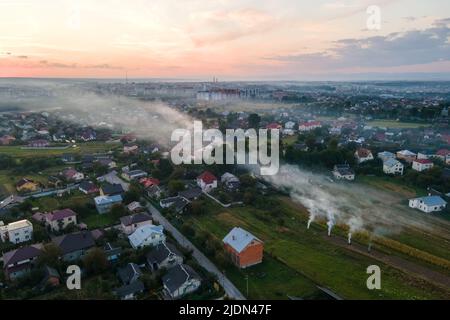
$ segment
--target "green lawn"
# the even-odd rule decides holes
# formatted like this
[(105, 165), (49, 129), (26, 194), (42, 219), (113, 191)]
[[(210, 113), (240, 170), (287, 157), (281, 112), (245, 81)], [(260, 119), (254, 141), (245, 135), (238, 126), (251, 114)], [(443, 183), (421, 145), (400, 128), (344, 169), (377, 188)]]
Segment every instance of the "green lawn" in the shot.
[(282, 138), (282, 140), (283, 144), (287, 146), (295, 144), (297, 141), (298, 135), (293, 135), (291, 136), (286, 136)]
[(402, 122), (391, 120), (376, 120), (374, 121), (368, 121), (367, 125), (375, 127), (396, 128), (401, 129), (414, 128), (425, 127), (429, 127), (430, 125), (431, 124), (423, 123), (418, 123)]
[(34, 207), (38, 207), (40, 211), (51, 211), (62, 208), (66, 208), (83, 207), (89, 203), (93, 204), (93, 200), (90, 195), (86, 195), (78, 191), (72, 191), (72, 195), (66, 195), (63, 197), (49, 196), (51, 197), (33, 198), (32, 200), (32, 204)]
[(64, 149), (22, 149), (22, 146), (0, 146), (0, 154), (5, 154), (17, 157), (44, 157), (59, 156), (63, 154), (70, 153), (98, 153), (105, 152), (116, 149), (120, 146), (120, 143), (91, 142), (84, 143), (80, 143), (76, 144), (76, 147), (71, 147)]
[(100, 214), (96, 213), (98, 214), (93, 214), (81, 219), (81, 222), (86, 223), (89, 229), (93, 229), (98, 228), (110, 226), (117, 222), (115, 218), (110, 214), (108, 213), (104, 214)]
[[(262, 278), (254, 282), (254, 286), (260, 285), (258, 295), (250, 296), (257, 298), (265, 298), (282, 297), (287, 294), (291, 295), (308, 295), (308, 285), (304, 286), (305, 291), (301, 292), (301, 283), (316, 283), (329, 288), (341, 296), (348, 299), (417, 299), (450, 298), (450, 292), (446, 293), (377, 261), (336, 246), (331, 243), (324, 237), (325, 231), (323, 227), (314, 223), (310, 230), (305, 229), (306, 218), (300, 209), (296, 210), (282, 202), (278, 208), (263, 210), (246, 207), (228, 209), (218, 208), (209, 208), (208, 213), (201, 216), (187, 217), (187, 222), (197, 230), (207, 231), (215, 236), (219, 241), (233, 226), (241, 226), (262, 239), (265, 243), (265, 252), (283, 262), (276, 273), (270, 269), (275, 267), (269, 262), (256, 267), (254, 274), (265, 273), (267, 278)], [(366, 288), (367, 273), (366, 268), (373, 264), (379, 265), (383, 272), (382, 289), (378, 291), (371, 291)], [(242, 274), (230, 275), (239, 288), (245, 288), (245, 279)], [(284, 226), (280, 227), (279, 220), (284, 220)], [(291, 272), (297, 272), (299, 276), (294, 276)], [(277, 210), (283, 214), (276, 215)], [(298, 285), (299, 292), (295, 292)], [(293, 283), (298, 280), (298, 284)]]
[(233, 267), (226, 270), (226, 275), (232, 282), (236, 284), (239, 290), (245, 295), (247, 295), (246, 277), (248, 276), (248, 297), (251, 299), (286, 299), (290, 296), (293, 297), (312, 298), (319, 296), (319, 292), (314, 283), (309, 279), (299, 274), (294, 270), (281, 263), (268, 255), (265, 255), (263, 263), (244, 270)]

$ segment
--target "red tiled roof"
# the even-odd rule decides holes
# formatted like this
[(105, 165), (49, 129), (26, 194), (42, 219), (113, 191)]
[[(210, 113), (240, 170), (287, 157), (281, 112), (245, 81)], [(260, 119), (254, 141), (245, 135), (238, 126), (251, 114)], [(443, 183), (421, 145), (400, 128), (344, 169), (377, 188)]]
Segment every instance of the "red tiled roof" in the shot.
[(282, 127), (280, 124), (276, 123), (270, 123), (272, 124), (268, 124), (266, 128), (269, 129), (278, 129)]
[(371, 153), (371, 151), (367, 149), (363, 148), (359, 148), (357, 151), (357, 154), (359, 158), (364, 158), (368, 157)]
[(427, 159), (417, 159), (413, 161), (421, 164), (431, 164), (432, 162), (431, 160)]
[(145, 188), (155, 185), (159, 186), (160, 182), (158, 179), (154, 178), (142, 178), (141, 180), (140, 178), (140, 182)]
[(319, 121), (312, 121), (308, 122), (300, 123), (300, 126), (302, 126), (302, 125), (306, 127), (319, 126), (321, 125), (321, 122)]
[(199, 175), (197, 179), (201, 179), (204, 183), (209, 184), (214, 183), (212, 182), (217, 181), (217, 179), (211, 172), (207, 171), (204, 171), (200, 176)]
[(76, 173), (77, 175), (77, 171), (75, 169), (71, 168), (64, 170), (63, 175), (66, 177), (73, 177)]
[(446, 149), (441, 149), (437, 151), (436, 154), (437, 155), (441, 156), (445, 156), (450, 155), (450, 150)]

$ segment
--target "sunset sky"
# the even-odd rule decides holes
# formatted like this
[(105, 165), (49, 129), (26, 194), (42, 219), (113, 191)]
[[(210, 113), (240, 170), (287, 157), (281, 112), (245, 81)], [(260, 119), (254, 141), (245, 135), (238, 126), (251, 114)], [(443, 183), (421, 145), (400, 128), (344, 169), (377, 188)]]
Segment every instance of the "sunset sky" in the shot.
[[(337, 75), (381, 73), (437, 73), (450, 74), (450, 0), (314, 0), (279, 0), (275, 1), (257, 0), (131, 0), (127, 1), (109, 0), (0, 0), (0, 77), (105, 77), (158, 78), (210, 79), (215, 76), (225, 80), (240, 79), (304, 79)], [(367, 28), (367, 7), (375, 5), (381, 9), (381, 22), (379, 30)]]

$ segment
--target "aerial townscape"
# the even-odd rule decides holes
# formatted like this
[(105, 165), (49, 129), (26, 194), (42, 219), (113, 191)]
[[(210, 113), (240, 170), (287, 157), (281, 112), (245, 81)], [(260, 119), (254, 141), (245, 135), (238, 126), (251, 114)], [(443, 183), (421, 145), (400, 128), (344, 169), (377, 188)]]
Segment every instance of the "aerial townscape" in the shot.
[(419, 301), (397, 308), (402, 318), (438, 310), (423, 306), (422, 300), (450, 301), (450, 0), (289, 0), (179, 1), (157, 0), (69, 0), (0, 0), (0, 302), (4, 319), (30, 312), (32, 317), (108, 317), (159, 316), (183, 320), (231, 318), (278, 319), (286, 312), (300, 318), (310, 311), (323, 317), (350, 316), (387, 318), (392, 313), (383, 305), (405, 300)]
[[(382, 83), (282, 83), (218, 82), (80, 81), (54, 82), (50, 88), (39, 81), (4, 80), (0, 87), (4, 107), (0, 115), (0, 221), (2, 266), (0, 293), (3, 299), (321, 299), (445, 299), (450, 297), (449, 287), (450, 189), (450, 145), (449, 112), (450, 82)], [(274, 176), (263, 176), (245, 166), (228, 164), (173, 164), (170, 157), (171, 143), (160, 133), (179, 126), (188, 126), (192, 119), (200, 120), (207, 129), (279, 129), (281, 166)], [(365, 268), (372, 264), (383, 265), (383, 287), (379, 292), (365, 289)], [(66, 267), (76, 264), (82, 271), (81, 290), (68, 290)], [(419, 87), (421, 94), (408, 94)]]

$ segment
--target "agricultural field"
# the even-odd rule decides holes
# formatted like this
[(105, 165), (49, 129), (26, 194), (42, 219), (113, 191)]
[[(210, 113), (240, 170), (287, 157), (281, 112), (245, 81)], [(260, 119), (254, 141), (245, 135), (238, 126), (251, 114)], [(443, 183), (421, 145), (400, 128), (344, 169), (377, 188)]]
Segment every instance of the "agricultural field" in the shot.
[(391, 120), (374, 120), (376, 121), (371, 121), (367, 122), (367, 125), (374, 127), (381, 127), (391, 129), (404, 129), (413, 128), (428, 127), (431, 125), (428, 123), (421, 123), (407, 122), (403, 122)]
[(376, 176), (361, 175), (357, 176), (355, 181), (358, 183), (366, 184), (372, 187), (385, 191), (391, 192), (401, 197), (407, 199), (427, 195), (426, 190), (421, 188), (408, 186), (392, 177), (388, 176)]
[[(369, 256), (360, 254), (341, 246), (336, 246), (325, 234), (324, 224), (313, 223), (310, 230), (306, 229), (307, 216), (304, 209), (282, 198), (275, 210), (248, 207), (222, 208), (209, 203), (207, 213), (202, 215), (185, 217), (184, 222), (189, 224), (198, 232), (205, 231), (210, 233), (219, 241), (235, 226), (241, 226), (260, 238), (265, 242), (265, 262), (241, 272), (232, 266), (226, 273), (244, 293), (247, 286), (245, 276), (249, 274), (249, 298), (285, 298), (289, 296), (301, 296), (305, 297), (317, 294), (314, 289), (314, 283), (330, 289), (342, 297), (348, 299), (423, 299), (450, 298), (450, 292), (435, 286), (374, 259)], [(383, 271), (383, 282), (382, 289), (376, 292), (368, 290), (366, 286), (366, 267), (376, 263)], [(293, 283), (304, 283), (299, 287)], [(270, 269), (278, 270), (275, 275)], [(271, 277), (278, 277), (275, 282)]]

